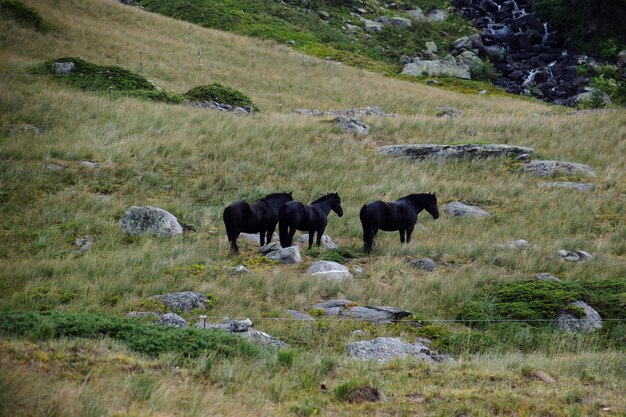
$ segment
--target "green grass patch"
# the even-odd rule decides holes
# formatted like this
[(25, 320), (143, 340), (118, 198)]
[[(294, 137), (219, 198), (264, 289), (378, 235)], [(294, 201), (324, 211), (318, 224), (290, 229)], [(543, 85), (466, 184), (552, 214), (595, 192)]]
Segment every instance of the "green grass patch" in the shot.
[(44, 32), (48, 30), (49, 26), (35, 9), (27, 6), (21, 2), (16, 0), (0, 0), (0, 16), (9, 18), (15, 21), (22, 26), (34, 27), (37, 31)]
[(186, 92), (184, 95), (188, 100), (195, 101), (214, 101), (223, 104), (228, 104), (233, 106), (246, 107), (252, 108), (255, 112), (259, 110), (249, 97), (237, 90), (219, 83), (212, 83), (214, 84), (195, 87)]
[(28, 337), (39, 340), (65, 338), (87, 338), (91, 339), (106, 337), (124, 342), (130, 349), (149, 356), (156, 357), (165, 353), (173, 353), (183, 358), (195, 358), (209, 352), (216, 356), (254, 358), (260, 356), (260, 350), (241, 338), (218, 331), (190, 328), (180, 328), (142, 324), (135, 320), (92, 314), (57, 312), (9, 312), (2, 313), (0, 320), (0, 335), (7, 337)]
[[(43, 63), (34, 69), (35, 73), (47, 74), (51, 75), (72, 87), (91, 92), (109, 94), (116, 97), (123, 96), (168, 103), (180, 103), (184, 99), (179, 94), (167, 92), (141, 75), (132, 72), (117, 66), (103, 66), (91, 63), (77, 57), (64, 57)], [(74, 62), (74, 68), (70, 73), (63, 75), (56, 75), (53, 68), (55, 62), (63, 63)]]

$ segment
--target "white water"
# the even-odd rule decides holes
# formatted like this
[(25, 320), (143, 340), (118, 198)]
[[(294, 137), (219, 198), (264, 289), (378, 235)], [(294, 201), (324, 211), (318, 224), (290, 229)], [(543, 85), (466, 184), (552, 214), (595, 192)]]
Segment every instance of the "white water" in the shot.
[(547, 43), (549, 39), (549, 35), (548, 24), (547, 22), (543, 24), (544, 28), (544, 34), (542, 38), (542, 44), (544, 47)]

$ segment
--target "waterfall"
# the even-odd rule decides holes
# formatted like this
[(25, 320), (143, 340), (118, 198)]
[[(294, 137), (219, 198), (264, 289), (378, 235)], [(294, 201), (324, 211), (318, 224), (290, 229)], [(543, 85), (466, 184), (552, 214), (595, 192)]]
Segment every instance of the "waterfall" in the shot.
[(544, 29), (544, 34), (542, 38), (541, 44), (544, 46), (546, 45), (549, 39), (549, 35), (548, 24), (547, 22), (545, 23), (543, 23)]
[(539, 70), (533, 69), (529, 72), (529, 74), (522, 84), (523, 87), (526, 88), (532, 83), (534, 82), (534, 80), (535, 76), (538, 71)]

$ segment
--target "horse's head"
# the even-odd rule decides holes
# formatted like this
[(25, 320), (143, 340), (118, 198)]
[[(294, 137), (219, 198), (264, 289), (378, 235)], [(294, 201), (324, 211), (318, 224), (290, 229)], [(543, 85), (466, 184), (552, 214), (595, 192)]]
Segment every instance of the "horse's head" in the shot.
[(339, 217), (343, 217), (343, 210), (341, 206), (341, 200), (337, 192), (330, 195), (333, 197), (333, 204), (331, 208)]
[(435, 193), (428, 193), (427, 195), (426, 193), (425, 204), (424, 209), (431, 215), (433, 219), (437, 219), (439, 216), (439, 211), (438, 211), (436, 195)]

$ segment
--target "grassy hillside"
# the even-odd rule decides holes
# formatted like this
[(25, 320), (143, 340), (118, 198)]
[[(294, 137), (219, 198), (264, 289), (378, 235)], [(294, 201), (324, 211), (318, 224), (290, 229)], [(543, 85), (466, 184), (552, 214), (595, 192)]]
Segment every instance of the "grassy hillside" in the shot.
[[(214, 295), (216, 303), (206, 314), (216, 321), (225, 316), (253, 318), (254, 326), (291, 344), (286, 352), (267, 351), (258, 356), (205, 354), (194, 358), (170, 351), (151, 358), (116, 338), (63, 338), (45, 328), (28, 334), (4, 333), (0, 342), (2, 415), (41, 415), (44, 410), (61, 415), (375, 415), (620, 415), (624, 407), (624, 322), (613, 322), (598, 334), (573, 336), (539, 326), (497, 324), (481, 328), (446, 322), (497, 285), (529, 279), (539, 272), (549, 272), (598, 296), (601, 282), (622, 282), (626, 274), (625, 176), (626, 112), (622, 110), (568, 114), (569, 110), (497, 95), (459, 94), (390, 78), (302, 55), (273, 43), (216, 31), (103, 0), (53, 2), (43, 0), (24, 2), (35, 9), (51, 29), (43, 33), (1, 15), (0, 48), (0, 310), (49, 311), (70, 316), (78, 312), (117, 317), (149, 305), (148, 296), (171, 291), (193, 290)], [(243, 244), (240, 257), (230, 257), (221, 217), (224, 206), (237, 199), (252, 199), (272, 191), (293, 191), (297, 200), (310, 201), (328, 192), (340, 192), (345, 216), (331, 216), (327, 231), (352, 258), (345, 261), (349, 266), (361, 266), (365, 272), (350, 284), (327, 284), (303, 274), (317, 252), (305, 253), (303, 265), (277, 266), (260, 262), (255, 246)], [(75, 55), (98, 65), (117, 65), (147, 77), (168, 91), (181, 94), (197, 86), (220, 82), (249, 95), (262, 111), (248, 117), (76, 89), (30, 70), (46, 60)], [(377, 155), (376, 146), (397, 143), (463, 143), (467, 142), (507, 143), (535, 148), (536, 157), (586, 163), (596, 171), (593, 193), (538, 188), (540, 180), (524, 175), (508, 160), (414, 164)], [(412, 244), (400, 247), (396, 233), (380, 233), (372, 256), (363, 255), (358, 210), (367, 201), (395, 199), (412, 192), (436, 192), (441, 204), (458, 200), (479, 204), (495, 215), (479, 222), (419, 216), (427, 230), (416, 230)], [(432, 367), (412, 361), (398, 361), (385, 365), (355, 363), (342, 357), (343, 348), (355, 329), (365, 329), (367, 336), (430, 337), (436, 348), (457, 358), (458, 365)], [(342, 296), (358, 303), (396, 306), (410, 311), (425, 324), (420, 330), (408, 325), (378, 326), (349, 321), (308, 323), (269, 320), (287, 308), (305, 311), (318, 301)], [(130, 205), (151, 205), (168, 210), (199, 230), (173, 239), (123, 237), (116, 224)], [(293, 115), (293, 108), (338, 109), (379, 105), (386, 112), (398, 112), (398, 118), (366, 118), (372, 133), (363, 139), (342, 134), (328, 119)], [(382, 390), (388, 399), (380, 404), (345, 404), (333, 390), (352, 383), (369, 383)], [(585, 263), (565, 263), (555, 255), (558, 249), (589, 251), (597, 256)], [(435, 273), (418, 272), (406, 263), (407, 258), (431, 256), (441, 266)], [(75, 256), (74, 239), (87, 235), (94, 237), (94, 246), (83, 256)], [(453, 119), (436, 118), (435, 106), (458, 106), (464, 116)], [(531, 246), (517, 252), (493, 247), (514, 239), (527, 239)], [(253, 273), (233, 278), (226, 270), (244, 262)], [(533, 377), (538, 369), (558, 379), (554, 386)], [(613, 304), (625, 302), (623, 296), (610, 289)], [(95, 170), (79, 164), (85, 159), (97, 163)], [(44, 129), (39, 135), (30, 125)]]

